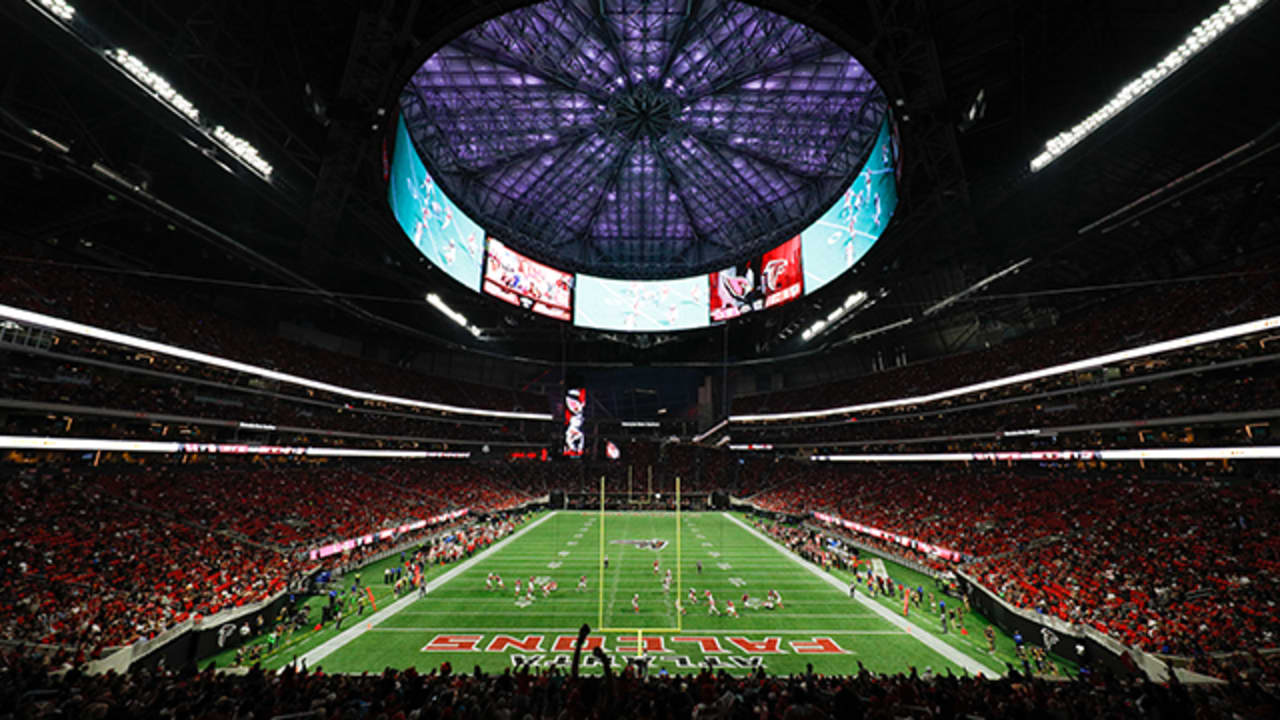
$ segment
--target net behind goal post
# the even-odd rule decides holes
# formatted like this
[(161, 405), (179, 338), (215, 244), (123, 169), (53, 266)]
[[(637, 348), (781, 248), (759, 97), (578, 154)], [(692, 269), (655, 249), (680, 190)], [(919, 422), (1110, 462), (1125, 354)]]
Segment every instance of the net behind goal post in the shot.
[[(637, 648), (642, 655), (643, 647), (643, 633), (683, 632), (683, 622), (681, 613), (673, 609), (674, 625), (667, 627), (611, 626), (606, 624), (605, 613), (606, 609), (605, 594), (606, 585), (618, 582), (616, 575), (611, 581), (606, 573), (605, 560), (609, 543), (607, 531), (606, 492), (605, 478), (601, 476), (599, 494), (600, 498), (598, 524), (599, 522), (598, 593), (597, 624), (592, 632), (634, 634), (637, 639)], [(682, 535), (680, 478), (676, 477), (675, 483), (674, 541), (675, 555), (673, 572), (675, 582), (674, 597), (678, 603), (682, 596)], [(667, 513), (658, 512), (669, 517)]]

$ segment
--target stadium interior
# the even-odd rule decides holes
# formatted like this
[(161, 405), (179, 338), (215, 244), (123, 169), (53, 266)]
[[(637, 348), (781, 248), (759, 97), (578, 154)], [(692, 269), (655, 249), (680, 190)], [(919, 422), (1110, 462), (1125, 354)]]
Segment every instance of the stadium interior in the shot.
[(0, 16), (0, 718), (332, 718), (1272, 718), (1280, 716), (1280, 437), (1280, 235), (1280, 3), (1267, 0), (1025, 3), (984, 0), (552, 0), (303, 2), (10, 0)]

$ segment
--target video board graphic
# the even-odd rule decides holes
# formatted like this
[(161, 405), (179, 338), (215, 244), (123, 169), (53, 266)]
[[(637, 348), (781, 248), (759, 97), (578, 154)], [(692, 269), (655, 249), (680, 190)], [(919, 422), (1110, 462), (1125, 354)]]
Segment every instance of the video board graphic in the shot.
[(712, 322), (723, 322), (751, 312), (779, 305), (798, 298), (802, 294), (804, 277), (802, 270), (800, 237), (796, 236), (762, 256), (709, 275), (710, 302), (709, 313)]
[(585, 388), (572, 388), (566, 390), (564, 414), (564, 423), (565, 427), (563, 455), (567, 457), (581, 457), (585, 451), (585, 424), (586, 392)]
[(389, 201), (395, 217), (416, 248), (434, 265), (473, 291), (480, 291), (480, 286), (485, 234), (481, 228), (446, 197), (424, 166), (409, 137), (403, 118), (398, 123), (389, 179)]
[(766, 309), (787, 303), (800, 297), (803, 293), (804, 274), (802, 264), (802, 246), (800, 236), (796, 236), (763, 255), (761, 266), (761, 275)]
[(542, 315), (568, 322), (572, 320), (572, 304), (575, 275), (560, 271), (537, 262), (509, 248), (496, 238), (489, 238), (487, 260), (485, 264), (483, 291), (487, 294)]
[(836, 203), (816, 221), (801, 233), (805, 294), (811, 293), (824, 286), (854, 266), (880, 238), (896, 208), (898, 200), (895, 177), (898, 160), (890, 119), (886, 116), (876, 141), (863, 168)]
[(708, 327), (708, 287), (705, 277), (697, 276), (675, 280), (641, 281), (609, 279), (579, 274), (575, 290), (574, 324), (581, 327), (634, 332), (671, 331)]

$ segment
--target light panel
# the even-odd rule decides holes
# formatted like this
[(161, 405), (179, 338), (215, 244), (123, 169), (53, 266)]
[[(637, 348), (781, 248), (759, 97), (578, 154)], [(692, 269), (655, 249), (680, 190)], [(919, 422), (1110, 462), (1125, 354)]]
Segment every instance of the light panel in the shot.
[(67, 438), (40, 436), (0, 436), (0, 450), (151, 453), (168, 454), (186, 453), (193, 454), (268, 455), (293, 456), (404, 459), (467, 459), (472, 453), (465, 451), (426, 451), (283, 446), (248, 444), (162, 442), (97, 438)]
[(199, 123), (200, 113), (193, 103), (174, 89), (167, 79), (152, 70), (145, 63), (122, 48), (116, 48), (106, 53), (107, 58), (124, 70), (129, 76), (175, 112), (194, 123)]
[(426, 296), (426, 301), (451, 320), (465, 329), (474, 337), (479, 338), (481, 334), (481, 330), (477, 327), (472, 325), (466, 316), (450, 307), (436, 293), (431, 293)]
[(68, 23), (73, 20), (76, 10), (74, 7), (62, 0), (39, 0), (39, 5), (47, 10), (62, 21)]
[(394, 404), (440, 412), (485, 417), (542, 421), (550, 421), (554, 418), (549, 414), (496, 410), (458, 406), (361, 391), (182, 348), (43, 314), (11, 306), (0, 304), (0, 316), (20, 322), (136, 348), (242, 373), (328, 392), (356, 399)]
[(742, 423), (819, 418), (836, 415), (909, 405), (921, 405), (959, 396), (1079, 371), (1136, 358), (1154, 355), (1263, 331), (1280, 328), (1280, 315), (1258, 320), (1084, 359), (1005, 377), (917, 396), (808, 411), (776, 413), (732, 415), (727, 420)]
[(1172, 461), (1269, 460), (1280, 459), (1280, 446), (1251, 446), (1247, 447), (1209, 447), (1091, 450), (1032, 451), (1022, 452), (942, 453), (857, 454), (814, 455), (809, 458), (814, 462), (851, 462), (874, 463), (913, 462), (1037, 462), (1106, 460), (1123, 461)]
[(1030, 161), (1030, 171), (1037, 172), (1058, 158), (1147, 93), (1187, 63), (1228, 29), (1238, 23), (1263, 4), (1266, 0), (1232, 0), (1223, 4), (1211, 15), (1200, 22), (1180, 44), (1157, 64), (1129, 82), (1105, 104), (1076, 125), (1052, 138), (1045, 144), (1045, 150)]
[(57, 23), (88, 48), (97, 53), (149, 95), (229, 154), (235, 160), (265, 181), (270, 182), (274, 169), (255, 146), (220, 125), (207, 124), (195, 104), (174, 88), (164, 76), (151, 69), (146, 63), (123, 47), (102, 45), (101, 33), (89, 33), (81, 23), (71, 23), (77, 14), (76, 9), (63, 0), (27, 0), (28, 4), (39, 9), (44, 16)]

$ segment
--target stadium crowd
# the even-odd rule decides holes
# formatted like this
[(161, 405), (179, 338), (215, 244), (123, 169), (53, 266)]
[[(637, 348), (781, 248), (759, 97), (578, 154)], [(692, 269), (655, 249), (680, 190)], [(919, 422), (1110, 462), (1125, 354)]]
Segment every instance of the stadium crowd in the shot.
[[(1280, 256), (1270, 256), (1250, 268), (1250, 273), (1149, 288), (1097, 303), (1053, 327), (988, 348), (811, 387), (740, 397), (733, 402), (734, 414), (792, 411), (817, 407), (828, 407), (914, 396), (1006, 376), (1270, 316), (1280, 314)], [(1233, 302), (1224, 304), (1221, 298), (1231, 298)]]
[(554, 671), (456, 674), (447, 662), (428, 671), (388, 669), (379, 674), (328, 675), (321, 668), (264, 672), (254, 668), (244, 675), (194, 670), (136, 670), (124, 675), (48, 674), (42, 666), (11, 651), (4, 659), (7, 672), (0, 675), (0, 703), (18, 718), (76, 717), (93, 718), (165, 718), (169, 720), (225, 720), (280, 717), (369, 718), (376, 720), (495, 720), (612, 718), (618, 720), (781, 720), (935, 718), (1157, 718), (1163, 720), (1210, 718), (1271, 718), (1280, 713), (1280, 701), (1274, 691), (1275, 667), (1221, 686), (1187, 686), (1175, 681), (1165, 685), (1101, 675), (1093, 679), (1067, 682), (1024, 677), (1011, 668), (1008, 677), (996, 680), (934, 672), (927, 668), (893, 675), (876, 674), (859, 667), (855, 675), (827, 676), (809, 673), (772, 677), (760, 671), (741, 678), (708, 670), (692, 676), (664, 676), (629, 665), (614, 670), (607, 655), (603, 677)]
[[(1274, 648), (1280, 641), (1280, 538), (1272, 531), (1280, 522), (1280, 487), (1265, 478), (1226, 484), (1218, 480), (1178, 478), (1164, 482), (1130, 472), (1057, 470), (875, 468), (857, 469), (825, 467), (754, 499), (760, 507), (793, 515), (821, 511), (877, 529), (962, 553), (972, 560), (960, 567), (1011, 604), (1076, 623), (1086, 623), (1128, 644), (1153, 652), (1192, 655), (1250, 647)], [(954, 567), (936, 557), (924, 556), (908, 542), (905, 553), (938, 569)]]
[[(155, 413), (194, 418), (183, 426), (210, 435), (220, 433), (216, 420), (234, 432), (244, 422), (278, 427), (273, 436), (337, 433), (357, 436), (366, 442), (381, 437), (488, 440), (498, 442), (545, 429), (545, 424), (529, 421), (448, 417), (417, 412), (409, 408), (306, 397), (258, 388), (193, 378), (187, 373), (172, 372), (144, 374), (123, 366), (107, 367), (65, 358), (51, 358), (12, 351), (0, 351), (6, 366), (0, 377), (0, 399), (101, 408), (116, 412), (99, 416), (82, 412), (79, 417), (101, 424), (111, 423), (112, 437), (143, 437), (160, 431), (149, 420), (139, 421), (135, 413)], [(46, 413), (36, 408), (29, 412), (27, 422), (38, 425)], [(20, 412), (11, 412), (9, 422), (16, 422)]]
[[(6, 304), (189, 349), (360, 390), (400, 395), (417, 399), (488, 408), (542, 410), (546, 404), (544, 396), (423, 375), (408, 369), (296, 343), (219, 316), (207, 307), (189, 307), (184, 299), (143, 293), (106, 275), (42, 262), (32, 252), (6, 248), (12, 262), (22, 262), (23, 272), (0, 275), (0, 303)], [(186, 362), (144, 353), (115, 351), (118, 357), (151, 366), (175, 366), (189, 372), (193, 369)], [(200, 366), (200, 377), (236, 378), (237, 373)], [(80, 340), (87, 355), (102, 356), (103, 350), (98, 341)], [(61, 352), (73, 352), (76, 348), (60, 345)]]
[[(737, 424), (732, 428), (735, 442), (794, 442), (815, 445), (826, 442), (885, 440), (887, 445), (899, 440), (978, 434), (994, 438), (1006, 431), (1127, 421), (1142, 422), (1157, 419), (1280, 408), (1280, 364), (1274, 361), (1216, 371), (1211, 366), (1200, 372), (1138, 383), (1114, 383), (1082, 384), (1069, 391), (1051, 395), (1008, 393), (1011, 397), (998, 405), (982, 402), (945, 408), (928, 405), (928, 411), (871, 413), (855, 422), (841, 421), (822, 424)], [(1242, 441), (1247, 442), (1243, 429), (1239, 429)]]
[[(521, 493), (486, 479), (482, 469), (460, 466), (414, 471), (373, 465), (361, 470), (325, 465), (244, 468), (238, 464), (198, 466), (153, 463), (130, 472), (52, 473), (46, 465), (18, 473), (0, 485), (0, 639), (58, 646), (80, 659), (98, 657), (105, 649), (152, 637), (184, 621), (257, 602), (300, 583), (305, 574), (323, 567), (306, 553), (313, 547), (435, 517), (457, 507), (483, 513), (510, 509), (528, 498)], [(326, 561), (331, 567), (355, 559), (350, 552)]]

